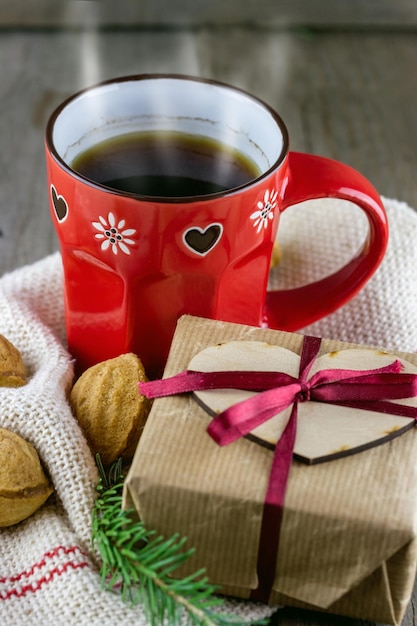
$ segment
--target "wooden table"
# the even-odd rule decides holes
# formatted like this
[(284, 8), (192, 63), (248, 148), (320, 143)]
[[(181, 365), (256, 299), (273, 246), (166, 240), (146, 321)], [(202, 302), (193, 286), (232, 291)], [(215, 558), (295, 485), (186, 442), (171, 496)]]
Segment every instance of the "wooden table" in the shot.
[[(31, 263), (58, 249), (57, 240), (49, 218), (43, 147), (43, 132), (48, 115), (59, 102), (76, 90), (100, 80), (119, 75), (148, 72), (172, 72), (199, 75), (229, 82), (253, 92), (276, 108), (286, 120), (290, 132), (292, 149), (325, 155), (346, 162), (363, 172), (384, 196), (402, 200), (417, 209), (417, 92), (416, 88), (417, 36), (412, 30), (334, 29), (285, 28), (269, 26), (246, 27), (241, 25), (162, 28), (141, 27), (92, 29), (41, 27), (17, 28), (9, 25), (0, 31), (0, 275), (24, 264)], [(364, 622), (285, 608), (277, 614), (273, 623), (283, 626), (358, 626)], [(417, 589), (402, 626), (417, 626)]]

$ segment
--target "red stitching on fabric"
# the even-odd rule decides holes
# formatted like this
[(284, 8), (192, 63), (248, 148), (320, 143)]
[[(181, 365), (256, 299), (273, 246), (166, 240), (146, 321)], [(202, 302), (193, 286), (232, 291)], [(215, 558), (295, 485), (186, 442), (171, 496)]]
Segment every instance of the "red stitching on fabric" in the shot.
[[(23, 586), (19, 589), (14, 588), (4, 592), (0, 592), (0, 600), (4, 601), (14, 597), (21, 597), (29, 593), (34, 593), (40, 589), (43, 585), (52, 581), (57, 577), (61, 576), (69, 569), (75, 570), (91, 566), (87, 560), (78, 562), (71, 560), (63, 564), (55, 567), (49, 572), (34, 582)], [(57, 546), (56, 548), (45, 553), (40, 561), (34, 564), (31, 568), (20, 573), (9, 577), (4, 577), (0, 579), (0, 584), (15, 583), (28, 578), (47, 565), (48, 561), (61, 554), (68, 555), (78, 554), (84, 556), (88, 556), (77, 546), (72, 546), (68, 547), (62, 546)]]

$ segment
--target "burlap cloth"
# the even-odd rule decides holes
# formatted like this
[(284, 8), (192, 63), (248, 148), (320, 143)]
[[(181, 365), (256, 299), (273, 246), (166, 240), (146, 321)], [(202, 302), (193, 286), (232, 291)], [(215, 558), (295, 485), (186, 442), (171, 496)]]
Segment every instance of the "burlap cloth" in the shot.
[[(3, 276), (0, 280), (0, 331), (19, 348), (30, 373), (29, 384), (19, 389), (0, 388), (0, 425), (21, 435), (35, 446), (51, 478), (56, 492), (39, 511), (23, 523), (0, 531), (0, 623), (5, 626), (30, 625), (52, 626), (64, 624), (82, 626), (146, 625), (147, 621), (140, 607), (132, 608), (122, 602), (118, 592), (103, 592), (100, 587), (97, 556), (91, 548), (91, 514), (97, 480), (95, 463), (66, 401), (66, 392), (71, 384), (73, 372), (71, 359), (65, 348), (62, 271), (60, 255), (56, 253), (36, 263)], [(384, 198), (390, 224), (390, 244), (383, 264), (365, 288), (350, 302), (333, 314), (305, 329), (311, 334), (358, 343), (414, 352), (417, 348), (417, 214), (406, 204)], [(343, 201), (328, 200), (301, 205), (283, 215), (279, 236), (283, 259), (271, 275), (271, 286), (290, 286), (317, 278), (332, 271), (354, 252), (363, 238), (364, 228), (362, 214), (348, 209)], [(272, 614), (273, 609), (252, 603), (227, 600), (224, 608), (248, 620)]]

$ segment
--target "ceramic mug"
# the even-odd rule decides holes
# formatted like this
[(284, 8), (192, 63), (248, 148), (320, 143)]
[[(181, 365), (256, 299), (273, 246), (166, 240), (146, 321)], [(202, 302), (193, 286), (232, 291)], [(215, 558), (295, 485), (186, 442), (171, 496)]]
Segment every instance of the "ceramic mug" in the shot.
[[(356, 170), (333, 160), (289, 151), (288, 131), (280, 116), (261, 100), (237, 88), (213, 81), (178, 75), (138, 75), (106, 81), (70, 97), (51, 114), (46, 131), (47, 170), (51, 215), (59, 238), (64, 271), (66, 318), (68, 346), (80, 371), (100, 361), (131, 351), (140, 356), (150, 377), (157, 376), (162, 372), (178, 317), (185, 314), (285, 330), (297, 330), (337, 309), (356, 294), (380, 264), (387, 246), (388, 228), (383, 205), (374, 187)], [(295, 203), (320, 197), (335, 197), (355, 202), (366, 214), (370, 232), (361, 250), (341, 270), (317, 282), (296, 289), (267, 292), (267, 284), (272, 252), (281, 213)], [(218, 146), (234, 161), (240, 159), (254, 170), (243, 179), (220, 180), (220, 186), (173, 193), (162, 184), (151, 191), (116, 188), (106, 179), (82, 171), (75, 163), (98, 146), (116, 145), (120, 138), (158, 136), (164, 133), (188, 142), (214, 144), (214, 153), (204, 157), (216, 163)], [(188, 171), (177, 172), (178, 153), (169, 153), (162, 166), (146, 156), (144, 164), (156, 170), (144, 173), (149, 177), (167, 166), (171, 176), (194, 175)], [(121, 166), (128, 169), (136, 162), (134, 157)]]

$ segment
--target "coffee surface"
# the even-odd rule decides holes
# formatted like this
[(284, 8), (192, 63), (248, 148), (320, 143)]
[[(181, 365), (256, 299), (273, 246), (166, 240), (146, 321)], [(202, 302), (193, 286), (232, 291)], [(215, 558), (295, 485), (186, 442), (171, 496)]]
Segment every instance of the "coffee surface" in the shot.
[(100, 142), (79, 155), (71, 164), (72, 168), (87, 178), (110, 188), (143, 196), (176, 198), (206, 195), (221, 192), (244, 185), (260, 175), (260, 171), (253, 161), (236, 150), (214, 139), (175, 132), (157, 131), (159, 132), (139, 132), (122, 135)]

